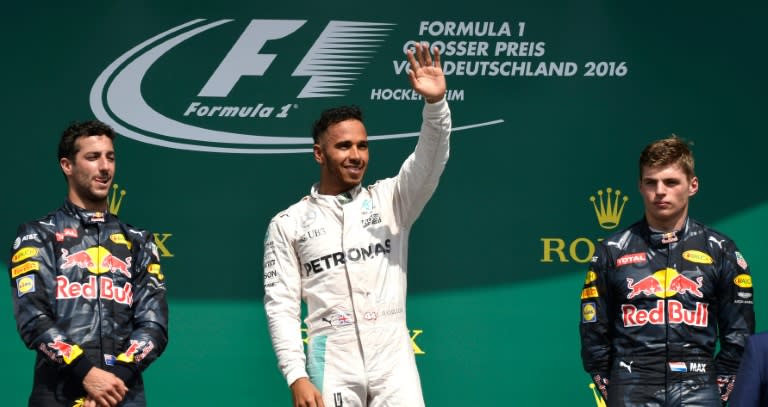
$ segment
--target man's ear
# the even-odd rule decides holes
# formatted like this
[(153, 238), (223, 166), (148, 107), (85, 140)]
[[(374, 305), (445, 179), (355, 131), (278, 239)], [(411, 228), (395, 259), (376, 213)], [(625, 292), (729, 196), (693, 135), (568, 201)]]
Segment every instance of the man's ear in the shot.
[(72, 173), (72, 168), (73, 164), (72, 161), (65, 157), (60, 158), (60, 165), (62, 170), (66, 176), (70, 176)]
[(699, 186), (699, 181), (698, 179), (695, 175), (691, 180), (689, 186), (689, 196), (692, 196), (696, 194), (698, 190)]
[(313, 147), (313, 153), (315, 160), (318, 164), (323, 165), (325, 160), (324, 161), (324, 156), (321, 148), (319, 144), (314, 144)]

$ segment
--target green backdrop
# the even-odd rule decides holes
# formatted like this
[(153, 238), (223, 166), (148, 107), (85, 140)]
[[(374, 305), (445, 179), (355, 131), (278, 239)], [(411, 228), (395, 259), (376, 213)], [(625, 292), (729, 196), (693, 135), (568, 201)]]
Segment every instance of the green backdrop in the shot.
[[(408, 313), (427, 405), (594, 405), (579, 359), (578, 301), (590, 248), (611, 230), (601, 226), (590, 198), (610, 189), (628, 197), (617, 226), (626, 227), (643, 213), (636, 186), (637, 156), (646, 143), (673, 133), (693, 141), (701, 190), (692, 202), (692, 215), (735, 238), (754, 273), (758, 330), (766, 329), (765, 239), (758, 232), (768, 222), (768, 192), (760, 184), (766, 147), (764, 22), (768, 9), (764, 3), (712, 4), (705, 2), (536, 1), (415, 3), (398, 0), (363, 6), (356, 2), (201, 2), (161, 2), (19, 3), (5, 6), (3, 59), (5, 146), (0, 152), (6, 194), (0, 205), (0, 235), (10, 247), (17, 225), (53, 210), (64, 198), (65, 188), (54, 156), (59, 133), (71, 121), (97, 117), (114, 125), (122, 136), (117, 143), (121, 219), (158, 233), (169, 290), (171, 311), (170, 344), (165, 354), (145, 373), (151, 405), (289, 405), (290, 396), (272, 354), (262, 306), (262, 239), (268, 221), (275, 213), (304, 196), (319, 173), (309, 153), (310, 124), (324, 107), (355, 103), (363, 108), (372, 145), (368, 181), (393, 175), (413, 147), (423, 101), (412, 99), (403, 70), (403, 48), (410, 40), (423, 39), (443, 46), (454, 125), (451, 158), (440, 185), (415, 227), (411, 237)], [(15, 331), (9, 288), (0, 304), (0, 347), (2, 405), (24, 405), (31, 385), (33, 353), (26, 350)]]

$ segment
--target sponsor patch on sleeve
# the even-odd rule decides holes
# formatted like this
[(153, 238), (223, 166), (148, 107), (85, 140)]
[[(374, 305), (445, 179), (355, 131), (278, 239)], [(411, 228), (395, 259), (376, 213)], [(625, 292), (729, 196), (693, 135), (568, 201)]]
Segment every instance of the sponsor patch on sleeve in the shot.
[(582, 323), (592, 323), (597, 321), (596, 307), (594, 302), (587, 302), (582, 304)]
[(28, 276), (23, 276), (16, 279), (17, 291), (18, 297), (21, 297), (29, 293), (35, 292), (35, 275), (26, 275)]
[(21, 261), (38, 255), (40, 249), (33, 247), (25, 247), (20, 249), (13, 255), (11, 259), (12, 263), (17, 263)]
[(750, 275), (746, 274), (738, 274), (734, 279), (734, 284), (741, 288), (752, 288), (752, 280)]
[(264, 263), (264, 286), (265, 288), (273, 286), (279, 281), (278, 274), (276, 267), (276, 259), (269, 255), (266, 255)]
[(154, 264), (154, 263), (148, 265), (147, 270), (148, 273), (155, 276), (158, 280), (159, 281), (163, 281), (165, 277), (164, 278), (164, 274), (161, 273), (161, 268), (160, 264)]
[(16, 266), (11, 269), (11, 278), (15, 278), (23, 274), (36, 270), (40, 270), (40, 266), (39, 262), (35, 261), (28, 261), (20, 265)]
[(738, 251), (735, 252), (737, 263), (742, 269), (746, 270), (748, 266), (748, 264), (742, 254)]
[(589, 270), (586, 275), (585, 281), (585, 285), (589, 284), (593, 282), (597, 279), (597, 275), (593, 270)]
[(591, 286), (586, 288), (582, 290), (581, 298), (582, 300), (591, 298), (595, 298), (599, 297), (599, 295), (596, 287), (595, 286)]

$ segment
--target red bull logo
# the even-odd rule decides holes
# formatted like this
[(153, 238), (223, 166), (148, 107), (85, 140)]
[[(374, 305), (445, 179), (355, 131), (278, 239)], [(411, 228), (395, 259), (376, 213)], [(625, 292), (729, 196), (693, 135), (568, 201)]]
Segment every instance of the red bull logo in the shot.
[(55, 338), (53, 343), (48, 343), (49, 347), (57, 351), (57, 354), (63, 357), (70, 358), (72, 350), (72, 345), (62, 342), (59, 338)]
[(47, 344), (49, 348), (55, 350), (56, 352), (55, 356), (59, 356), (64, 360), (66, 364), (70, 364), (73, 360), (83, 353), (82, 349), (77, 345), (71, 345), (66, 343), (62, 341), (60, 336), (54, 337), (54, 341)]
[(147, 343), (143, 341), (130, 340), (130, 345), (128, 349), (123, 353), (117, 356), (117, 360), (122, 361), (128, 363), (133, 363), (135, 354)]
[(662, 291), (664, 291), (659, 281), (652, 275), (644, 278), (635, 283), (633, 278), (627, 278), (627, 287), (631, 290), (627, 297), (629, 299), (631, 299), (641, 294), (641, 293), (647, 296), (650, 296)]
[[(153, 341), (144, 341), (130, 340), (130, 345), (128, 349), (117, 357), (118, 360), (129, 363), (138, 362), (145, 358), (154, 347)], [(141, 352), (139, 355), (139, 350)]]
[(87, 283), (70, 282), (66, 276), (57, 276), (57, 283), (56, 298), (62, 300), (81, 298), (90, 299), (94, 299), (99, 298), (113, 301), (130, 306), (132, 305), (132, 299), (133, 295), (131, 283), (127, 283), (122, 287), (116, 286), (111, 278), (107, 277), (103, 277), (99, 279), (95, 276), (90, 276)]
[(131, 256), (127, 257), (123, 260), (109, 252), (110, 251), (101, 246), (95, 246), (87, 249), (75, 252), (70, 254), (68, 250), (62, 249), (61, 263), (60, 268), (65, 269), (76, 267), (87, 270), (93, 274), (118, 273), (128, 278), (131, 278)]
[(670, 281), (669, 286), (669, 290), (674, 291), (680, 294), (688, 293), (700, 298), (703, 298), (703, 293), (698, 289), (702, 287), (702, 283), (703, 277), (697, 277), (695, 282), (681, 274), (679, 274)]
[(92, 258), (90, 253), (85, 250), (76, 252), (70, 255), (67, 249), (61, 249), (62, 255), (62, 263), (60, 267), (62, 269), (68, 269), (76, 266), (80, 268), (88, 269), (94, 266), (93, 258)]
[(627, 287), (630, 291), (627, 295), (627, 299), (631, 299), (642, 294), (646, 296), (654, 295), (660, 298), (666, 298), (674, 296), (678, 294), (690, 294), (703, 299), (703, 294), (700, 290), (703, 284), (703, 277), (697, 277), (695, 281), (677, 272), (675, 269), (667, 268), (658, 271), (650, 275), (635, 282), (634, 278), (627, 278)]
[(667, 300), (668, 305), (668, 309), (665, 309), (665, 300), (658, 300), (656, 307), (650, 310), (639, 309), (635, 306), (631, 304), (626, 304), (622, 305), (622, 315), (624, 327), (636, 327), (643, 326), (647, 324), (660, 325), (665, 324), (668, 320), (670, 324), (684, 324), (699, 327), (707, 327), (708, 323), (708, 304), (704, 303), (696, 302), (696, 310), (686, 310), (678, 300)]
[(111, 254), (107, 254), (102, 261), (101, 266), (108, 269), (112, 272), (118, 272), (129, 278), (132, 276), (129, 270), (131, 259), (131, 257), (127, 257), (124, 261)]
[(144, 341), (138, 342), (140, 341), (131, 340), (130, 342), (131, 344), (127, 350), (126, 350), (125, 354), (129, 356), (134, 356), (135, 354), (145, 343)]

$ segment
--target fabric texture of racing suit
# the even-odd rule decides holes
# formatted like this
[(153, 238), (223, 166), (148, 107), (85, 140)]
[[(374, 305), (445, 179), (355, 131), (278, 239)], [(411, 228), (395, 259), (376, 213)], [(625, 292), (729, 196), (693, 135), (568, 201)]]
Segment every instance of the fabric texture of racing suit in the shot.
[(29, 400), (29, 406), (71, 406), (87, 394), (81, 382), (92, 366), (109, 371), (123, 380), (129, 390), (120, 406), (144, 406), (145, 402), (141, 372), (161, 354), (166, 347), (168, 314), (164, 277), (160, 271), (158, 252), (151, 233), (122, 223), (110, 213), (87, 211), (67, 201), (59, 209), (41, 219), (21, 225), (13, 245), (9, 269), (17, 328), (26, 347), (37, 351), (33, 387)]
[[(746, 340), (755, 331), (752, 282), (748, 265), (731, 239), (689, 218), (681, 231), (670, 233), (656, 233), (642, 220), (603, 241), (592, 259), (581, 296), (581, 319), (580, 328), (583, 366), (607, 398), (608, 406), (717, 406), (730, 395)], [(719, 333), (720, 352), (713, 357)]]
[[(424, 105), (423, 122), (415, 151), (406, 159), (397, 176), (379, 181), (365, 189), (360, 186), (338, 196), (320, 195), (314, 185), (310, 195), (275, 216), (268, 227), (264, 250), (265, 307), (270, 331), (279, 366), (289, 385), (299, 378), (308, 377), (321, 392), (326, 406), (400, 406), (415, 407), (424, 405), (419, 378), (406, 321), (406, 283), (407, 247), (410, 228), (435, 190), (449, 155), (450, 113), (447, 103), (444, 99), (438, 103)], [(306, 359), (304, 353), (301, 330), (301, 300), (307, 304), (306, 323), (309, 341)]]

